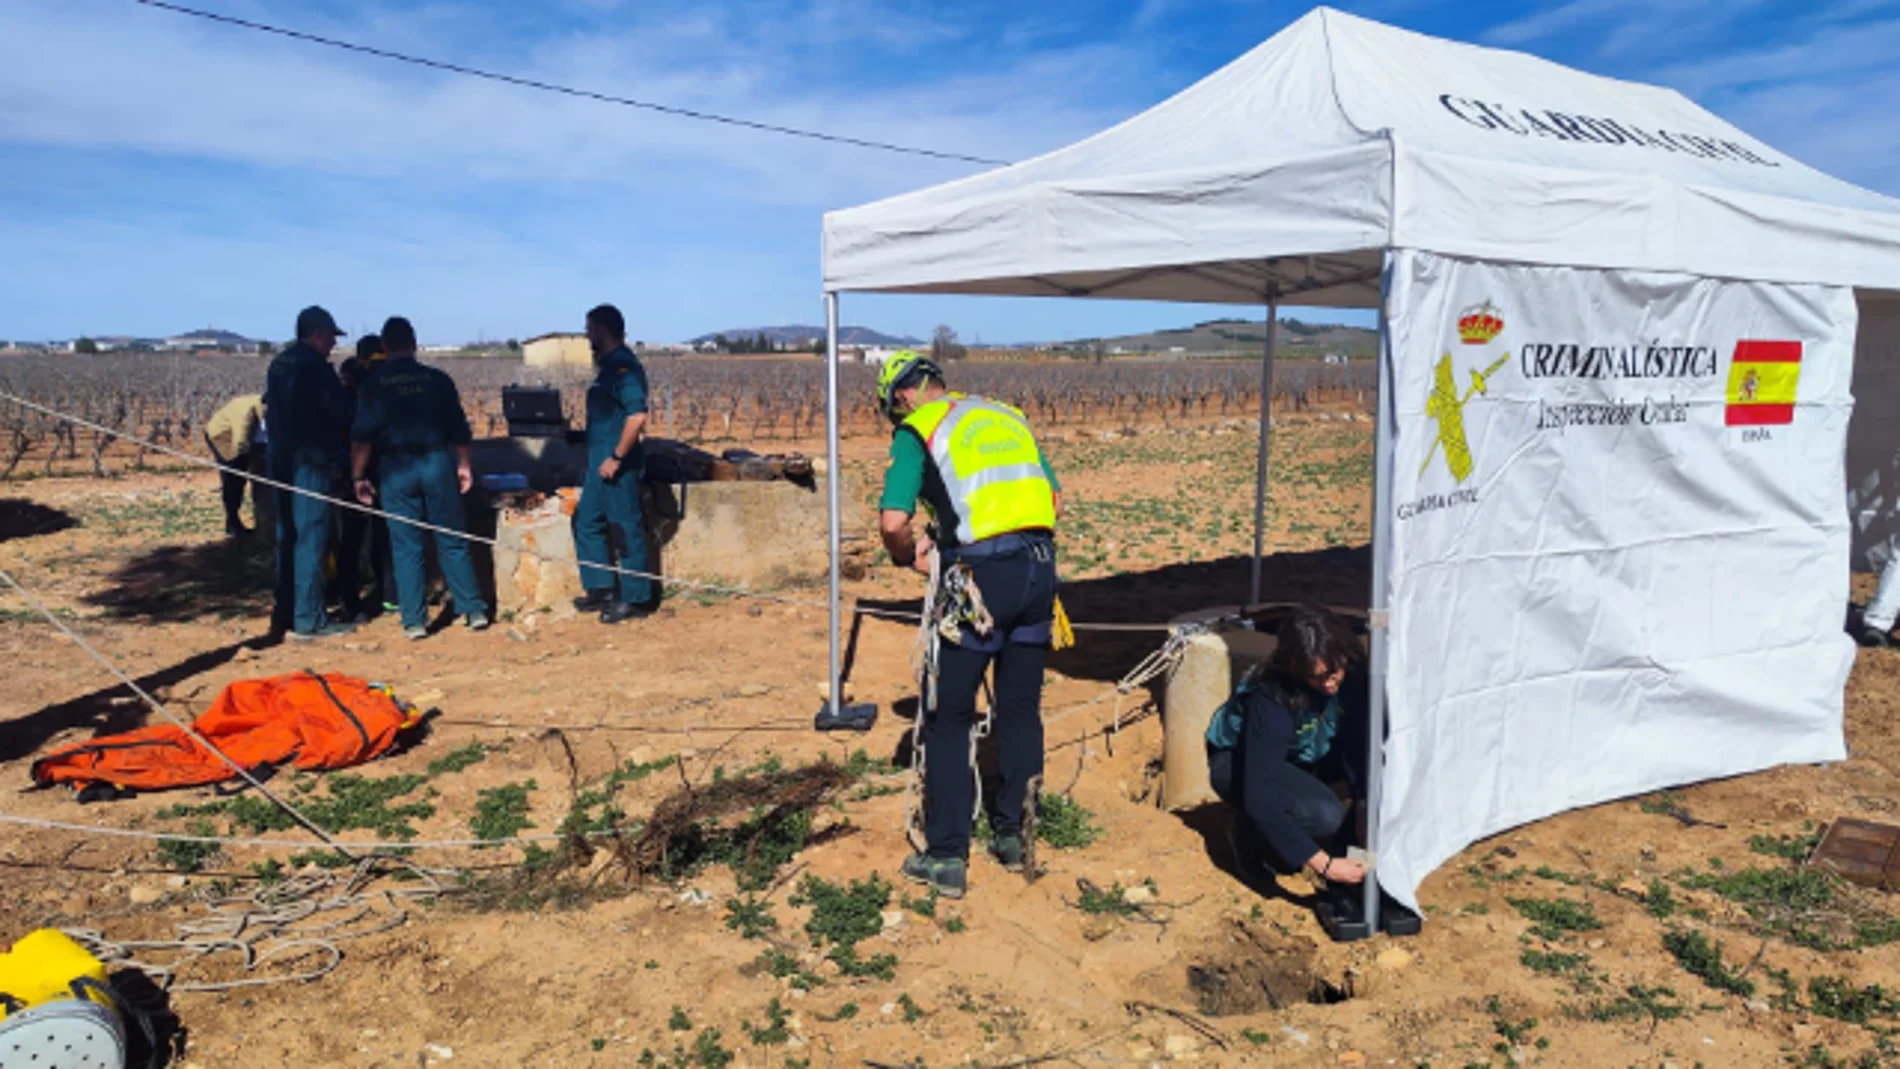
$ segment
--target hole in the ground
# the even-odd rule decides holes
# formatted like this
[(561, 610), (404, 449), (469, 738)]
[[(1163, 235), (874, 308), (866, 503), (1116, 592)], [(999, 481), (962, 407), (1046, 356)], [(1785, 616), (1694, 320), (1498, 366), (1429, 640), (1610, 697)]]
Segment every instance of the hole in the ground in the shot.
[(1284, 1009), (1297, 1004), (1333, 1005), (1355, 997), (1350, 982), (1335, 983), (1314, 971), (1310, 958), (1292, 950), (1285, 954), (1233, 958), (1189, 966), (1186, 978), (1201, 1013), (1208, 1016), (1230, 1016)]
[(1329, 981), (1320, 979), (1309, 993), (1308, 1002), (1320, 1005), (1331, 1005), (1346, 1001), (1354, 997), (1350, 984), (1336, 985)]

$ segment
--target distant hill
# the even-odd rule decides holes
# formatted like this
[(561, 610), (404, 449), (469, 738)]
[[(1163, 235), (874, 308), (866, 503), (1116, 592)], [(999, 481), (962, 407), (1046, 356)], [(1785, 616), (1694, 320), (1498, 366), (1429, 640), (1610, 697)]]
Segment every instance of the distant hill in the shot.
[[(1266, 325), (1264, 320), (1216, 319), (1191, 326), (1099, 339), (1111, 355), (1167, 354), (1171, 352), (1195, 355), (1262, 350), (1265, 343)], [(1277, 352), (1295, 358), (1318, 357), (1335, 352), (1351, 358), (1368, 358), (1376, 354), (1377, 334), (1373, 329), (1335, 324), (1313, 324), (1290, 318), (1281, 318)], [(1061, 348), (1087, 350), (1096, 340), (1080, 339), (1059, 344)]]
[[(762, 333), (775, 344), (805, 348), (815, 339), (822, 339), (826, 333), (824, 326), (796, 325), (739, 327), (712, 332), (689, 339), (692, 344), (710, 341), (721, 335), (730, 340), (755, 338)], [(866, 327), (841, 325), (839, 329), (840, 345), (873, 346), (912, 345), (922, 344), (921, 339), (892, 336)]]

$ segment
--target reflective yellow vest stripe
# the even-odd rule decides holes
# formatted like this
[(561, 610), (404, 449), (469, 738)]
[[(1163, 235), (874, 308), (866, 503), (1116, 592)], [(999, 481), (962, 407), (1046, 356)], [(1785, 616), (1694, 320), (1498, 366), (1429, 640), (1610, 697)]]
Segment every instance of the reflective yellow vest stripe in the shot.
[(1013, 532), (1029, 530), (1053, 530), (1055, 523), (1054, 490), (1043, 468), (1041, 454), (1023, 414), (1017, 409), (980, 398), (955, 394), (923, 405), (903, 422), (923, 439), (957, 514), (956, 542), (966, 545)]

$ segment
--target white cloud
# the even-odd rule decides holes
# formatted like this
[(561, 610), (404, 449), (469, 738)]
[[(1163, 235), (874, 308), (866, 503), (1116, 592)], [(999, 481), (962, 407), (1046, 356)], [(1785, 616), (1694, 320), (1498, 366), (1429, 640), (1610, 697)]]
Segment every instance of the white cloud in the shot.
[(1569, 0), (1558, 5), (1491, 28), (1481, 35), (1481, 40), (1492, 45), (1516, 47), (1547, 39), (1603, 16), (1634, 6), (1637, 0)]
[[(652, 190), (677, 184), (760, 202), (840, 205), (965, 173), (972, 169), (724, 127), (419, 70), (93, 0), (71, 0), (59, 11), (21, 0), (0, 0), (11, 60), (0, 71), (0, 139), (68, 147), (117, 148), (354, 174), (460, 176), (490, 180), (588, 183)], [(521, 49), (509, 72), (636, 98), (866, 138), (1007, 159), (1042, 151), (1122, 117), (1120, 113), (1070, 103), (1102, 69), (1143, 70), (1138, 58), (1107, 45), (918, 82), (882, 74), (874, 57), (837, 80), (813, 78), (791, 48), (799, 41), (901, 41), (923, 48), (953, 32), (930, 20), (825, 0), (778, 25), (742, 25), (714, 10), (644, 17), (611, 33), (563, 36)], [(433, 7), (412, 26), (388, 14), (371, 17), (375, 30), (322, 26), (323, 32), (422, 51), (452, 36)]]
[(1865, 71), (1890, 70), (1900, 50), (1900, 19), (1847, 25), (1831, 25), (1805, 39), (1789, 40), (1774, 47), (1744, 50), (1701, 62), (1665, 68), (1660, 77), (1693, 96), (1745, 87), (1784, 83), (1824, 83)]

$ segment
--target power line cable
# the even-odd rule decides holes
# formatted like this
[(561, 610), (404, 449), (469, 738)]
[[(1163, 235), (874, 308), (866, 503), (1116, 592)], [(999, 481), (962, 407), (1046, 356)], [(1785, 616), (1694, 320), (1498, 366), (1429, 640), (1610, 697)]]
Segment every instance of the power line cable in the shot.
[(570, 87), (389, 50), (157, 0), (133, 0), (140, 5), (208, 21), (460, 75), (685, 118), (794, 137), (908, 155), (991, 166), (1006, 166), (1008, 161), (830, 133), (743, 118)]

